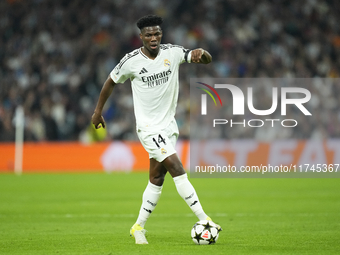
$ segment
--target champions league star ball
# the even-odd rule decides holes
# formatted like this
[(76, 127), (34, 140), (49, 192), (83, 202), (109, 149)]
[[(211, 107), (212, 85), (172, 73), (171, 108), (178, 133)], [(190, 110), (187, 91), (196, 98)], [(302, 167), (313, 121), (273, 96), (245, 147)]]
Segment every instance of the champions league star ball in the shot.
[(217, 240), (219, 236), (219, 232), (217, 227), (216, 224), (211, 221), (206, 220), (202, 220), (200, 221), (199, 221), (192, 227), (191, 234), (192, 239), (195, 244), (203, 245), (216, 243)]

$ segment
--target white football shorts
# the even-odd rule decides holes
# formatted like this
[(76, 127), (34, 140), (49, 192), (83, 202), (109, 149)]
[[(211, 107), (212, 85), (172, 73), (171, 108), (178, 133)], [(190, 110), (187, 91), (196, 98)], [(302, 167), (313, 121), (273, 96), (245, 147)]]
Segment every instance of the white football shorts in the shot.
[(177, 123), (176, 123), (175, 118), (166, 128), (159, 131), (147, 131), (137, 130), (137, 134), (141, 143), (149, 155), (149, 158), (153, 158), (159, 162), (162, 162), (166, 158), (171, 155), (176, 153), (175, 147), (179, 134)]

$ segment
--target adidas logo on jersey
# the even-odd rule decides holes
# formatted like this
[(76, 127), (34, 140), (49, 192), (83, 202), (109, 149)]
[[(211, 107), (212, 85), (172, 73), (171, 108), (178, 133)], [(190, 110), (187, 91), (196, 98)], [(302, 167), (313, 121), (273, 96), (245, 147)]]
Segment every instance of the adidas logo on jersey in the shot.
[(139, 73), (140, 74), (147, 73), (148, 71), (143, 67)]

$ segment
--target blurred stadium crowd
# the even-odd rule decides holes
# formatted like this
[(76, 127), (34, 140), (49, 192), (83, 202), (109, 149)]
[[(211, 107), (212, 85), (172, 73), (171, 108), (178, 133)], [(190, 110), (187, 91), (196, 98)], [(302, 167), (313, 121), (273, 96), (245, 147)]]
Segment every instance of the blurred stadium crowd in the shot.
[[(170, 1), (106, 0), (1, 0), (0, 5), (0, 141), (14, 141), (15, 132), (14, 123), (15, 110), (18, 105), (23, 105), (25, 110), (25, 140), (30, 141), (100, 140), (93, 131), (90, 121), (102, 85), (109, 73), (124, 55), (132, 50), (141, 46), (138, 29), (135, 24), (139, 17), (153, 13), (164, 17), (163, 34), (163, 43), (179, 44), (189, 49), (200, 47), (207, 49), (213, 57), (213, 63), (206, 66), (183, 64), (180, 71), (180, 97), (177, 115), (177, 119), (182, 139), (188, 138), (190, 129), (189, 120), (189, 85), (191, 77), (261, 77), (338, 78), (340, 74), (340, 28), (339, 24), (340, 2), (336, 0), (266, 0), (248, 1), (226, 0), (174, 0)], [(292, 134), (292, 138), (326, 137), (340, 137), (340, 84), (331, 86), (316, 86), (311, 88), (317, 116), (301, 130)], [(117, 85), (107, 105), (105, 116), (107, 123), (107, 139), (136, 140), (134, 119), (130, 84), (128, 80), (124, 85)], [(237, 132), (232, 138), (250, 138), (255, 134)]]

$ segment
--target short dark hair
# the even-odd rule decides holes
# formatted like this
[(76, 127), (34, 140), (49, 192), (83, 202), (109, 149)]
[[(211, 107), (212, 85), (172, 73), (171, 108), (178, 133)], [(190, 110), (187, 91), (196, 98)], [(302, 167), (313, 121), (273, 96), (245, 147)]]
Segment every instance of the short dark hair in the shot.
[(148, 15), (141, 18), (137, 21), (137, 27), (141, 30), (145, 27), (156, 26), (160, 26), (163, 22), (163, 18), (156, 15)]

